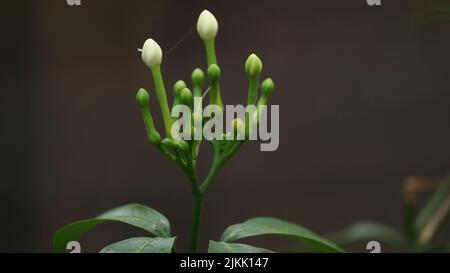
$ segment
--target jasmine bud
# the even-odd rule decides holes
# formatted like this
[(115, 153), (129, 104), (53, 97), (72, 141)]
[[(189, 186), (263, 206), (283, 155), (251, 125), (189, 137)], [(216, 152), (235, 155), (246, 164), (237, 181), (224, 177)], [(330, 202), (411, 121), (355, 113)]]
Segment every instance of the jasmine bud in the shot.
[(172, 125), (172, 120), (170, 116), (170, 112), (167, 101), (165, 88), (161, 71), (160, 65), (162, 61), (162, 51), (160, 46), (152, 39), (147, 39), (144, 44), (141, 57), (145, 64), (150, 68), (153, 78), (156, 95), (159, 104), (161, 109), (162, 114), (167, 135), (170, 135), (170, 129)]
[(269, 97), (273, 92), (274, 91), (275, 85), (272, 79), (270, 78), (268, 78), (264, 80), (261, 85), (262, 94), (263, 94)]
[(208, 76), (211, 82), (215, 82), (219, 80), (221, 73), (221, 71), (218, 65), (214, 64), (208, 67)]
[(219, 105), (223, 110), (223, 105), (222, 100), (220, 95), (219, 84), (219, 80), (221, 72), (221, 71), (218, 65), (214, 64), (213, 64), (208, 67), (208, 77), (210, 81), (210, 104), (212, 104)]
[(192, 106), (193, 98), (192, 92), (187, 88), (185, 88), (181, 90), (180, 95), (180, 101), (181, 103), (190, 107)]
[(137, 91), (136, 100), (139, 106), (142, 107), (146, 107), (150, 104), (149, 103), (150, 98), (148, 93), (145, 89), (141, 88)]
[(179, 96), (181, 91), (182, 90), (187, 87), (186, 86), (186, 85), (184, 81), (180, 80), (175, 83), (173, 88), (174, 92), (175, 95)]
[(249, 105), (255, 105), (257, 100), (257, 96), (258, 82), (259, 76), (262, 70), (262, 63), (258, 56), (254, 54), (251, 54), (247, 59), (247, 60), (245, 64), (245, 69), (247, 76), (248, 74), (249, 80), (248, 94), (247, 103)]
[(272, 94), (274, 90), (275, 86), (275, 85), (272, 79), (268, 78), (262, 82), (261, 87), (262, 94), (257, 103), (257, 113), (256, 111), (257, 117), (251, 121), (255, 121), (259, 122), (259, 119), (263, 110), (263, 106), (267, 106), (269, 98)]
[(204, 42), (205, 46), (207, 61), (207, 65), (209, 66), (212, 64), (217, 64), (217, 59), (215, 49), (215, 37), (217, 36), (218, 28), (219, 28), (217, 20), (212, 13), (205, 9), (200, 15), (197, 22), (197, 31), (199, 35)]
[(200, 68), (196, 68), (192, 73), (191, 77), (194, 85), (202, 85), (204, 81), (205, 77), (205, 76), (203, 72)]
[(193, 93), (194, 97), (201, 97), (202, 95), (202, 88), (205, 77), (204, 73), (203, 72), (200, 68), (196, 68), (192, 73), (191, 77), (193, 85)]
[(142, 50), (141, 56), (144, 63), (150, 68), (161, 65), (162, 60), (162, 56), (163, 54), (160, 46), (152, 39), (147, 39), (144, 44)]
[(255, 54), (252, 53), (247, 59), (245, 65), (245, 70), (248, 76), (251, 77), (257, 77), (261, 73), (263, 66), (262, 62), (259, 57)]
[(268, 100), (272, 93), (273, 93), (275, 86), (275, 85), (272, 79), (268, 78), (261, 83), (261, 86), (262, 94), (258, 101), (257, 105), (259, 106), (268, 104)]
[(181, 92), (186, 86), (185, 82), (181, 80), (180, 80), (175, 83), (173, 88), (174, 98), (173, 106), (178, 105), (180, 102), (180, 96)]
[(148, 141), (152, 144), (156, 146), (159, 146), (161, 139), (160, 135), (157, 131), (154, 125), (153, 119), (151, 113), (149, 109), (149, 105), (150, 97), (148, 93), (145, 89), (141, 88), (137, 93), (136, 98), (136, 100), (141, 109), (142, 116), (143, 118), (147, 133), (148, 139)]
[(211, 40), (215, 38), (217, 34), (219, 25), (217, 20), (211, 12), (207, 10), (204, 10), (200, 15), (197, 22), (197, 31), (200, 37), (204, 40)]

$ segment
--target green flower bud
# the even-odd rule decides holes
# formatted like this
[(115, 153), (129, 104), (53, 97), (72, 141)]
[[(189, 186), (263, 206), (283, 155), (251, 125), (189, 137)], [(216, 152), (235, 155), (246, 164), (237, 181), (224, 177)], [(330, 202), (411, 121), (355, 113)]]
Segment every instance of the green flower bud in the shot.
[(265, 79), (261, 85), (262, 93), (257, 103), (257, 106), (267, 105), (268, 103), (269, 98), (272, 94), (274, 90), (275, 86), (275, 85), (272, 79), (268, 78), (266, 80)]
[(193, 97), (192, 92), (187, 88), (185, 88), (181, 90), (180, 95), (180, 101), (181, 103), (190, 107), (192, 105)]
[(247, 59), (245, 65), (245, 70), (248, 76), (251, 77), (257, 77), (261, 73), (263, 66), (262, 62), (256, 54), (251, 54)]
[(136, 100), (139, 106), (141, 107), (145, 107), (149, 105), (149, 100), (150, 100), (148, 92), (143, 88), (140, 88), (137, 93), (136, 98)]
[(181, 90), (182, 90), (187, 87), (186, 86), (185, 82), (181, 80), (179, 80), (174, 84), (173, 89), (174, 96), (173, 105), (174, 106), (178, 105), (180, 102), (180, 96)]
[(208, 67), (208, 77), (210, 81), (210, 104), (214, 104), (220, 106), (223, 110), (223, 103), (220, 95), (219, 80), (221, 72), (220, 68), (217, 64), (213, 64)]
[(262, 93), (267, 96), (269, 96), (273, 93), (275, 86), (275, 85), (272, 79), (271, 78), (267, 78), (262, 82), (261, 87)]
[(203, 85), (203, 84), (205, 77), (204, 73), (203, 72), (200, 68), (196, 68), (192, 73), (191, 77), (192, 79), (193, 84), (199, 86)]
[(153, 119), (151, 113), (149, 109), (149, 104), (150, 98), (149, 94), (145, 89), (141, 88), (137, 93), (136, 98), (137, 102), (141, 109), (142, 117), (143, 118), (147, 133), (148, 139), (148, 141), (152, 144), (156, 146), (159, 146), (161, 139), (160, 135), (156, 129), (154, 125)]
[(200, 68), (196, 68), (192, 73), (191, 77), (193, 85), (193, 89), (192, 90), (194, 97), (200, 97), (202, 96), (203, 90), (202, 89), (205, 78), (205, 74), (204, 73)]
[(245, 71), (249, 78), (249, 84), (248, 93), (247, 104), (250, 105), (255, 105), (257, 101), (258, 91), (258, 84), (259, 76), (262, 70), (262, 63), (258, 56), (254, 54), (251, 54), (247, 59), (246, 63), (245, 64)]
[(220, 67), (218, 65), (214, 64), (213, 64), (208, 67), (208, 76), (211, 82), (217, 82), (219, 80), (221, 73)]
[(173, 89), (174, 95), (175, 97), (179, 97), (181, 93), (181, 92), (185, 87), (186, 89), (186, 85), (184, 81), (181, 80), (177, 81), (174, 85)]

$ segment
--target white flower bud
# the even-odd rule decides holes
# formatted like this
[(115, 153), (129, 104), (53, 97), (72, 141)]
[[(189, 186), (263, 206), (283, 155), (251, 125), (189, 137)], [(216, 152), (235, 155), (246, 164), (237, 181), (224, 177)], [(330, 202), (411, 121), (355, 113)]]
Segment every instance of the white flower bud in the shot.
[(163, 54), (160, 46), (152, 39), (147, 39), (144, 44), (142, 50), (142, 54), (141, 56), (143, 61), (149, 68), (160, 65), (162, 61), (162, 56)]
[(215, 38), (217, 34), (219, 26), (218, 27), (218, 22), (212, 13), (207, 10), (204, 10), (200, 15), (198, 19), (197, 26), (197, 30), (198, 32), (200, 37), (204, 40), (210, 40)]

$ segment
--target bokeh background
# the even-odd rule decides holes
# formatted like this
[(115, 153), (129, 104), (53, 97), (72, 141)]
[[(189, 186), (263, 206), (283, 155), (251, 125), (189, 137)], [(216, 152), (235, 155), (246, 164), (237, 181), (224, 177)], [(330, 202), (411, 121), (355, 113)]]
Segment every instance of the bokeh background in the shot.
[[(165, 52), (162, 67), (168, 91), (177, 79), (188, 80), (194, 67), (206, 68), (203, 47), (195, 31), (196, 16), (207, 7), (219, 19), (220, 31), (217, 40), (218, 59), (223, 71), (222, 92), (225, 103), (236, 104), (245, 102), (247, 82), (243, 67), (246, 56), (255, 51), (265, 63), (263, 75), (272, 77), (278, 86), (270, 103), (280, 105), (280, 148), (274, 152), (260, 152), (258, 143), (247, 144), (225, 167), (206, 198), (201, 227), (201, 249), (205, 251), (208, 239), (217, 239), (227, 226), (255, 216), (275, 216), (301, 224), (321, 234), (337, 231), (358, 220), (369, 219), (386, 223), (400, 229), (402, 225), (401, 183), (409, 175), (441, 176), (450, 170), (450, 22), (438, 22), (417, 26), (411, 18), (432, 1), (382, 1), (381, 7), (369, 7), (364, 0), (332, 1), (143, 1), (82, 0), (80, 7), (69, 7), (65, 1), (23, 1), (3, 2), (1, 12), (0, 133), (0, 252), (52, 252), (51, 237), (57, 228), (72, 221), (94, 216), (109, 208), (132, 202), (144, 203), (160, 211), (170, 219), (174, 235), (178, 235), (178, 249), (187, 250), (192, 200), (189, 187), (181, 171), (146, 143), (145, 131), (135, 99), (136, 90), (141, 86), (153, 91), (151, 77), (136, 49), (149, 37), (156, 39)], [(105, 244), (142, 233), (119, 223), (103, 226), (83, 237), (81, 251), (95, 251)], [(261, 240), (249, 241), (278, 250), (288, 249), (291, 245), (284, 239)], [(204, 175), (208, 167), (210, 149), (202, 148), (200, 173)], [(162, 120), (154, 100), (152, 108), (157, 120)], [(361, 244), (354, 251), (366, 251)]]

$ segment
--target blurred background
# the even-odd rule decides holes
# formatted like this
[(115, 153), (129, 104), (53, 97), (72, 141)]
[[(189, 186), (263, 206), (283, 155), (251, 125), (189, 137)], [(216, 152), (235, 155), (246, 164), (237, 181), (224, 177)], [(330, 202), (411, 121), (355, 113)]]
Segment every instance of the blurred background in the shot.
[[(274, 152), (260, 152), (258, 142), (247, 144), (225, 167), (206, 198), (201, 226), (201, 250), (206, 250), (208, 239), (218, 239), (227, 226), (255, 216), (274, 216), (301, 224), (321, 234), (326, 234), (343, 228), (355, 221), (369, 219), (386, 223), (400, 229), (403, 221), (401, 194), (401, 183), (409, 175), (442, 176), (450, 170), (450, 23), (441, 21), (419, 26), (412, 20), (415, 14), (432, 2), (424, 0), (382, 1), (382, 6), (368, 6), (365, 0), (333, 1), (143, 1), (81, 0), (82, 6), (68, 6), (66, 1), (23, 1), (3, 2), (0, 17), (2, 63), (0, 75), (0, 215), (0, 252), (52, 252), (51, 237), (55, 230), (71, 221), (92, 217), (110, 208), (132, 202), (143, 203), (158, 210), (167, 216), (178, 239), (178, 249), (186, 251), (189, 237), (192, 200), (189, 186), (182, 172), (146, 142), (145, 130), (135, 99), (137, 88), (144, 87), (152, 92), (152, 78), (137, 52), (147, 38), (154, 38), (164, 50), (163, 70), (167, 90), (179, 79), (188, 80), (194, 67), (206, 68), (203, 46), (195, 30), (197, 17), (203, 9), (210, 9), (218, 18), (220, 29), (217, 41), (218, 61), (222, 68), (222, 96), (226, 104), (241, 104), (246, 100), (247, 81), (243, 67), (249, 53), (256, 52), (264, 62), (263, 77), (273, 77), (277, 87), (270, 103), (280, 105), (280, 148)], [(106, 244), (142, 233), (119, 223), (100, 227), (82, 238), (82, 252), (97, 251)], [(280, 250), (289, 248), (290, 244), (283, 239), (255, 241), (260, 246)], [(204, 175), (209, 166), (210, 150), (203, 144), (199, 174)], [(162, 120), (156, 101), (152, 101), (152, 109), (160, 129)], [(366, 251), (362, 244), (355, 251)]]

